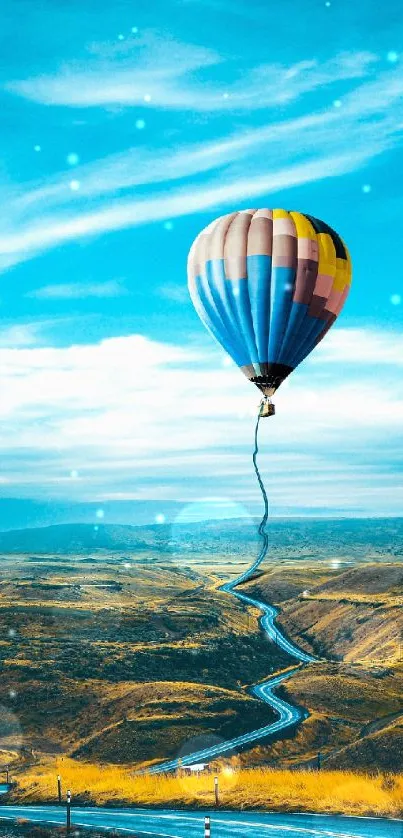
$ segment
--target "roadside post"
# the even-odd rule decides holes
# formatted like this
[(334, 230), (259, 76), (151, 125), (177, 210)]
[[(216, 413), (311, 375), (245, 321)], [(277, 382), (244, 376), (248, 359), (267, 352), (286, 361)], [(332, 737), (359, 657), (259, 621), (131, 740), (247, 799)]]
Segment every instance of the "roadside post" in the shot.
[(317, 770), (320, 771), (321, 769), (321, 765), (322, 757), (321, 752), (318, 752), (317, 757)]
[(7, 764), (6, 769), (6, 784), (9, 785), (9, 767)]
[(215, 805), (218, 806), (219, 804), (219, 783), (218, 778), (216, 775), (214, 778), (215, 803)]
[(210, 817), (206, 816), (204, 820), (204, 838), (211, 838), (211, 824)]
[(58, 796), (58, 800), (59, 806), (62, 802), (62, 795), (61, 778), (59, 774), (57, 777)]
[(71, 791), (69, 790), (67, 791), (66, 806), (66, 833), (70, 835), (71, 829)]

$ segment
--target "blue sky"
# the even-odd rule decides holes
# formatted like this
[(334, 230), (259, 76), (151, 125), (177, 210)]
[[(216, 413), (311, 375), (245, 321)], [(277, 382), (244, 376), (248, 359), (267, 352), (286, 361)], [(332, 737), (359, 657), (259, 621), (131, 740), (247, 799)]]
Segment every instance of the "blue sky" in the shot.
[(1, 34), (2, 65), (0, 71), (2, 123), (0, 255), (1, 287), (0, 365), (2, 398), (0, 404), (1, 496), (99, 502), (136, 499), (164, 501), (184, 501), (217, 513), (239, 503), (256, 513), (259, 499), (249, 461), (258, 393), (230, 363), (196, 318), (186, 291), (186, 256), (195, 234), (215, 217), (234, 208), (268, 206), (293, 208), (322, 218), (339, 231), (351, 249), (354, 270), (352, 291), (340, 320), (318, 350), (293, 375), (277, 396), (277, 416), (261, 429), (267, 457), (262, 461), (275, 514), (400, 514), (402, 507), (403, 346), (401, 249), (403, 102), (403, 28), (399, 4), (339, 0), (271, 3), (247, 0), (175, 0), (129, 3), (20, 2), (8, 5)]

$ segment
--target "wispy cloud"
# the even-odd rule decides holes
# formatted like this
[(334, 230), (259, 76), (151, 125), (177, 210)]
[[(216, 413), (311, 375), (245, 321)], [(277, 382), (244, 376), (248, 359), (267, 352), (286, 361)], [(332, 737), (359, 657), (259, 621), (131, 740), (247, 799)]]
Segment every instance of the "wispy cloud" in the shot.
[[(9, 490), (18, 493), (35, 491), (35, 495), (70, 495), (73, 490), (77, 499), (122, 496), (196, 499), (211, 489), (212, 478), (217, 494), (254, 505), (258, 497), (250, 463), (253, 429), (259, 395), (235, 367), (226, 367), (224, 354), (208, 341), (192, 350), (135, 335), (62, 348), (45, 345), (27, 348), (14, 348), (10, 334), (10, 347), (0, 346), (2, 400), (0, 404), (2, 431), (0, 446), (2, 465), (0, 479), (8, 480)], [(302, 366), (276, 396), (277, 416), (262, 428), (262, 441), (271, 453), (266, 462), (262, 457), (262, 469), (268, 468), (269, 495), (275, 509), (286, 506), (303, 509), (319, 507), (353, 509), (368, 513), (395, 512), (402, 500), (398, 473), (403, 423), (403, 391), (399, 351), (391, 379), (380, 378), (374, 390), (372, 358), (363, 358), (346, 381), (344, 370), (345, 347), (369, 344), (374, 340), (392, 346), (396, 335), (340, 328), (329, 357), (318, 351), (316, 361)], [(368, 493), (364, 488), (376, 484), (376, 492)], [(384, 363), (392, 365), (388, 353)], [(388, 457), (395, 465), (387, 468)], [(72, 489), (71, 469), (75, 475)]]
[(72, 300), (76, 299), (97, 298), (109, 298), (122, 296), (128, 293), (123, 283), (119, 280), (111, 280), (99, 283), (68, 283), (50, 284), (28, 292), (26, 296), (39, 299)]
[(235, 201), (239, 202), (254, 197), (329, 177), (334, 177), (353, 170), (372, 155), (369, 145), (362, 149), (338, 155), (331, 155), (278, 170), (246, 176), (241, 173), (235, 178), (225, 176), (198, 188), (181, 184), (168, 192), (164, 191), (152, 198), (147, 197), (125, 201), (117, 199), (110, 201), (108, 207), (88, 212), (84, 210), (66, 216), (66, 211), (62, 207), (58, 217), (43, 215), (41, 222), (35, 221), (18, 231), (9, 231), (0, 237), (0, 268), (7, 268), (52, 247), (91, 235), (124, 229), (151, 222), (160, 221), (166, 218), (175, 218), (216, 208)]
[[(378, 59), (370, 52), (343, 53), (324, 62), (305, 60), (288, 67), (270, 63), (242, 67), (204, 47), (179, 43), (166, 38), (157, 38), (154, 33), (147, 33), (134, 45), (120, 45), (120, 64), (116, 67), (115, 54), (110, 56), (110, 44), (98, 46), (97, 55), (82, 65), (64, 66), (60, 72), (52, 76), (43, 76), (8, 82), (5, 89), (41, 104), (79, 107), (120, 106), (150, 106), (211, 113), (235, 110), (260, 110), (294, 101), (302, 95), (336, 82), (363, 78)], [(202, 76), (205, 68), (225, 64), (233, 81), (217, 84)]]
[(40, 325), (36, 323), (31, 324), (19, 324), (8, 326), (0, 330), (0, 347), (25, 347), (35, 345), (37, 342)]
[(157, 291), (158, 297), (161, 297), (175, 303), (182, 304), (188, 299), (188, 292), (186, 284), (177, 285), (170, 283), (165, 283), (158, 287)]
[[(386, 71), (375, 79), (363, 79), (344, 97), (340, 108), (328, 107), (275, 121), (268, 119), (258, 127), (234, 131), (211, 143), (183, 145), (172, 152), (171, 145), (145, 150), (134, 148), (76, 169), (79, 189), (71, 191), (66, 173), (45, 183), (28, 185), (17, 195), (3, 193), (3, 204), (7, 206), (7, 215), (0, 230), (0, 266), (4, 269), (58, 245), (87, 236), (204, 211), (225, 211), (226, 206), (251, 200), (270, 193), (327, 178), (340, 176), (358, 169), (376, 156), (401, 143), (403, 130), (403, 69), (399, 67)], [(353, 55), (343, 63), (352, 68), (361, 66), (360, 59)], [(296, 79), (302, 72), (294, 68)]]

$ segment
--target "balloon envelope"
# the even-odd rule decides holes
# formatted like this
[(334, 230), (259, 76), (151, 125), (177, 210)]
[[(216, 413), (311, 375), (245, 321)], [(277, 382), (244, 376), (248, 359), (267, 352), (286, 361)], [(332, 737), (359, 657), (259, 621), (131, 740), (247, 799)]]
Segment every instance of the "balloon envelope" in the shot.
[(249, 379), (267, 395), (271, 395), (323, 337), (336, 319), (346, 300), (351, 282), (351, 261), (346, 247), (338, 234), (322, 221), (301, 213), (276, 209), (260, 209), (236, 212), (220, 217), (201, 232), (192, 245), (188, 261), (188, 278), (190, 295), (201, 320)]

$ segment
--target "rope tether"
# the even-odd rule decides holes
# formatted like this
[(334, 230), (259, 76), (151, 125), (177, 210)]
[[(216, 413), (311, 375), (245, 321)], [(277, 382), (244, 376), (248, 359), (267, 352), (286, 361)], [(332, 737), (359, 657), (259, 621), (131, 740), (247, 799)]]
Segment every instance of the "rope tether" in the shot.
[(256, 569), (264, 559), (266, 557), (269, 543), (268, 535), (266, 528), (269, 510), (267, 494), (265, 488), (257, 463), (257, 456), (259, 452), (258, 441), (258, 434), (259, 424), (261, 417), (261, 413), (259, 409), (255, 430), (255, 446), (253, 454), (253, 462), (257, 478), (262, 495), (264, 504), (264, 513), (259, 526), (258, 532), (262, 540), (262, 545), (260, 553), (254, 565), (250, 568), (250, 572), (252, 572), (252, 568)]
[(237, 585), (247, 580), (252, 573), (256, 570), (265, 558), (267, 554), (269, 541), (268, 535), (266, 531), (266, 526), (268, 518), (269, 509), (268, 500), (265, 488), (257, 463), (257, 456), (259, 452), (258, 439), (259, 422), (262, 414), (259, 408), (257, 420), (255, 428), (254, 441), (255, 445), (253, 453), (253, 464), (263, 499), (264, 505), (264, 513), (257, 532), (262, 539), (262, 544), (260, 552), (257, 558), (247, 570), (234, 580), (222, 586), (224, 590), (229, 591), (233, 590)]

